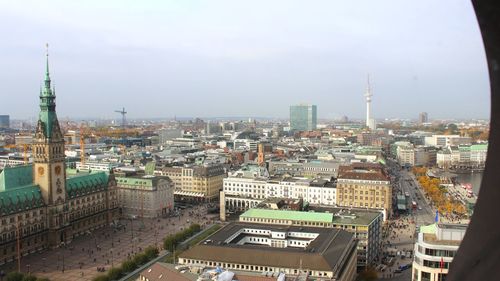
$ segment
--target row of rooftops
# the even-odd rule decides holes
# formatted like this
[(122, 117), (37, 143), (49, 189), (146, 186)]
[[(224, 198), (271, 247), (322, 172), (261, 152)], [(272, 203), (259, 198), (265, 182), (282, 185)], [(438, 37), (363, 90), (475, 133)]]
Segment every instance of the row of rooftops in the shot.
[[(355, 179), (385, 181), (389, 181), (389, 176), (383, 165), (376, 163), (366, 163), (359, 162), (348, 165), (340, 165), (338, 169), (338, 179)], [(271, 181), (285, 181), (292, 182), (309, 181), (309, 178), (294, 177), (287, 175), (276, 175), (270, 176), (265, 168), (255, 165), (245, 165), (240, 169), (229, 174), (229, 177), (248, 178), (256, 179), (260, 178), (267, 179)], [(324, 184), (321, 179), (317, 179), (313, 184), (323, 185)]]
[(162, 171), (167, 172), (178, 173), (178, 174), (182, 173), (183, 168), (184, 169), (192, 169), (193, 171), (193, 176), (206, 177), (210, 177), (214, 176), (225, 175), (225, 170), (223, 165), (221, 164), (211, 164), (209, 165), (195, 165), (173, 166), (169, 166), (161, 168)]

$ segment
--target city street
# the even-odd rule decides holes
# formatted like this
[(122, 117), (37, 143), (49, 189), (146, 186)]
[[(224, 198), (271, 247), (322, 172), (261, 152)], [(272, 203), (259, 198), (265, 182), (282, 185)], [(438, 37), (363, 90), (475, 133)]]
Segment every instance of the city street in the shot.
[[(401, 252), (413, 251), (417, 236), (418, 227), (431, 224), (435, 221), (436, 210), (428, 200), (419, 185), (413, 173), (399, 167), (397, 163), (390, 161), (389, 164), (393, 173), (398, 179), (396, 186), (395, 194), (407, 194), (408, 205), (412, 207), (412, 201), (417, 202), (415, 210), (410, 207), (407, 215), (403, 215), (389, 222), (389, 235), (384, 242), (384, 251), (395, 253), (394, 258), (394, 263), (383, 272), (379, 273), (379, 277), (397, 281), (411, 280), (411, 268), (407, 269), (400, 273), (395, 272), (399, 266), (412, 263), (413, 259), (413, 255), (402, 258)], [(464, 219), (449, 218), (445, 216), (439, 216), (439, 222), (456, 223), (458, 222), (467, 224), (470, 220)], [(400, 255), (396, 255), (399, 251)]]
[(393, 219), (388, 222), (387, 237), (383, 240), (384, 248), (384, 252), (387, 252), (392, 258), (392, 266), (387, 267), (384, 272), (379, 272), (379, 278), (390, 278), (390, 280), (411, 280), (411, 268), (399, 273), (396, 271), (400, 265), (411, 264), (414, 256), (407, 253), (413, 251), (416, 238), (416, 231), (419, 226), (431, 224), (434, 222), (435, 212), (426, 200), (422, 191), (419, 187), (412, 173), (400, 168), (398, 164), (391, 161), (388, 163), (393, 175), (397, 180), (395, 186), (394, 194), (408, 195), (407, 199), (409, 204), (413, 201), (417, 202), (417, 207), (414, 211), (411, 207), (408, 211), (408, 214)]
[[(98, 272), (98, 268), (109, 269), (113, 266), (118, 266), (129, 257), (150, 245), (156, 245), (161, 248), (163, 238), (168, 235), (179, 231), (196, 222), (204, 227), (217, 218), (217, 216), (207, 216), (206, 206), (199, 206), (194, 208), (182, 210), (180, 217), (153, 219), (122, 220), (121, 223), (126, 226), (119, 230), (108, 227), (91, 232), (84, 236), (78, 237), (65, 247), (46, 251), (21, 258), (21, 268), (24, 273), (30, 272), (39, 277), (46, 277), (52, 280), (90, 280), (103, 272)], [(17, 269), (17, 260), (0, 267), (0, 269), (9, 272)]]

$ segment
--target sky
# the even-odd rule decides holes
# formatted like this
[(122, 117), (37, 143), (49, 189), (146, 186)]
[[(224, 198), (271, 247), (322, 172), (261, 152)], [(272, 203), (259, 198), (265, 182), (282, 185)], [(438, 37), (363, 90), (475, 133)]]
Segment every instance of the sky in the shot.
[(319, 118), (338, 118), (345, 115), (351, 118), (364, 118), (366, 105), (363, 98), (369, 73), (373, 92), (372, 110), (374, 118), (417, 118), (420, 111), (428, 112), (430, 118), (489, 118), (490, 104), (487, 65), (478, 24), (470, 0), (436, 0), (281, 1), (216, 1), (46, 1), (0, 0), (0, 78), (2, 82), (0, 114), (8, 114), (20, 120), (38, 115), (38, 96), (45, 69), (45, 43), (49, 44), (51, 78), (55, 85), (58, 118), (120, 118), (115, 110), (125, 107), (129, 118), (213, 117), (242, 116), (288, 118), (290, 105), (302, 103), (317, 104)]

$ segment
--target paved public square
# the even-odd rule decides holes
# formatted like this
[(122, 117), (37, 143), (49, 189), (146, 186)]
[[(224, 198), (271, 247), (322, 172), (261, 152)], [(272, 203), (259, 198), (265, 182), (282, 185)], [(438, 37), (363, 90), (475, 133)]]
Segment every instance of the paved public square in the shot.
[[(25, 273), (31, 272), (38, 277), (46, 277), (52, 280), (90, 280), (103, 272), (98, 272), (98, 268), (103, 268), (107, 271), (113, 266), (118, 266), (130, 256), (151, 245), (157, 245), (161, 250), (163, 238), (169, 234), (175, 233), (187, 227), (192, 223), (198, 223), (203, 227), (218, 219), (218, 215), (207, 215), (207, 210), (205, 205), (181, 211), (180, 217), (151, 219), (120, 220), (125, 227), (119, 231), (109, 227), (98, 229), (87, 235), (76, 238), (64, 248), (53, 249), (23, 257), (21, 261), (21, 270)], [(17, 260), (0, 267), (0, 269), (9, 272), (17, 269)]]

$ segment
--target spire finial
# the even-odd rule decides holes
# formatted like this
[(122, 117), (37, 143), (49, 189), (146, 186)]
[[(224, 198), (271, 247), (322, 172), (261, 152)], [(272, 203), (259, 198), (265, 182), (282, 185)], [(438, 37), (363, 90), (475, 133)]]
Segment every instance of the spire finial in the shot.
[(48, 49), (49, 45), (50, 44), (46, 43), (46, 80), (50, 80), (49, 73), (49, 53)]

